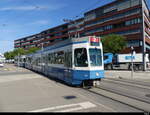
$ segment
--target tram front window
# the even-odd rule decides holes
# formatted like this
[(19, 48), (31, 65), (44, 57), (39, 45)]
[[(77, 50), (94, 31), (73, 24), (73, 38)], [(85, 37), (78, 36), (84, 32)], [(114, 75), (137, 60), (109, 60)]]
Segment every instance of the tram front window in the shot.
[(75, 59), (74, 57), (75, 61), (75, 66), (78, 67), (88, 67), (88, 63), (87, 52), (86, 48), (78, 48), (80, 49), (75, 49), (75, 54), (74, 52)]
[(90, 62), (91, 66), (102, 66), (102, 61), (101, 50), (99, 49), (89, 49), (90, 58)]

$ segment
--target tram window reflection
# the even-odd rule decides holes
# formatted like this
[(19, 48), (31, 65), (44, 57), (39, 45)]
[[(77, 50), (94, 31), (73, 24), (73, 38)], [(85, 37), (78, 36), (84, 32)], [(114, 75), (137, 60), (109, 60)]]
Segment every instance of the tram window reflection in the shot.
[(87, 56), (87, 52), (86, 48), (81, 48), (79, 49), (75, 49), (75, 66), (78, 67), (88, 67), (88, 61)]

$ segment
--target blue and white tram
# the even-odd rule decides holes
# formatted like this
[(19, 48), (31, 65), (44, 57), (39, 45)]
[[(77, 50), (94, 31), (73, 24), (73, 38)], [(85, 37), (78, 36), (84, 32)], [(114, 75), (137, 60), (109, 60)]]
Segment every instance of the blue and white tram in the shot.
[(64, 81), (68, 84), (77, 86), (80, 85), (94, 85), (99, 83), (104, 76), (104, 69), (103, 56), (103, 52), (102, 43), (100, 42), (100, 38), (98, 38), (94, 36), (87, 36), (89, 37), (75, 38), (69, 39), (58, 43), (54, 45), (41, 50), (34, 54), (31, 54), (27, 56), (26, 67), (35, 71), (40, 72), (48, 76), (50, 76)]
[(14, 60), (16, 65), (20, 67), (25, 67), (25, 65), (26, 55), (22, 55), (20, 56), (16, 56)]

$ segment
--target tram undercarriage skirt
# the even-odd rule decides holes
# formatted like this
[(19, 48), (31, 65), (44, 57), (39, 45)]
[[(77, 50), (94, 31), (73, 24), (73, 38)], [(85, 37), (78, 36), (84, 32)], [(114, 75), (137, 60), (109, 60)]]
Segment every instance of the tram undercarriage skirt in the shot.
[(83, 82), (83, 86), (93, 86), (93, 80), (86, 80), (84, 81)]
[(96, 79), (98, 80), (87, 80), (83, 81), (83, 87), (86, 86), (96, 86), (100, 85), (100, 83), (101, 79)]

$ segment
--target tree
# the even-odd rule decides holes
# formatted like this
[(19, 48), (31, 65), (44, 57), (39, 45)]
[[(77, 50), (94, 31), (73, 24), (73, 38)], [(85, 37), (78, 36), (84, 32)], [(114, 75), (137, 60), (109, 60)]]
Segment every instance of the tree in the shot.
[(30, 48), (29, 50), (24, 50), (23, 48), (19, 48), (15, 49), (14, 50), (9, 52), (5, 52), (4, 55), (7, 60), (12, 59), (13, 59), (17, 56), (26, 55), (27, 54), (34, 53), (38, 50), (40, 50), (40, 48), (32, 47), (34, 48)]
[(14, 50), (9, 52), (5, 52), (4, 55), (7, 60), (12, 59), (14, 59), (16, 55), (17, 56), (20, 55), (25, 55), (26, 53), (26, 51), (24, 49), (20, 48), (16, 49), (14, 49)]
[(115, 34), (112, 34), (102, 37), (102, 41), (103, 47), (105, 53), (111, 53), (115, 54), (120, 52), (121, 51), (126, 47), (127, 43), (124, 36), (119, 35)]
[(17, 48), (19, 49), (14, 49), (13, 52), (15, 56), (21, 55), (25, 55), (26, 54), (26, 50), (25, 50), (22, 48)]
[(4, 55), (7, 60), (12, 59), (13, 59), (17, 56), (20, 55), (18, 56), (23, 55), (24, 55), (32, 53), (34, 53), (38, 50), (40, 50), (40, 48), (34, 47), (32, 48), (28, 49), (30, 50), (24, 50), (23, 48), (19, 48), (12, 50), (14, 51), (5, 52)]
[(42, 48), (33, 47), (29, 49), (26, 51), (26, 54), (29, 54), (34, 53)]
[(12, 52), (5, 52), (4, 55), (7, 61), (8, 60), (14, 58), (12, 56)]

